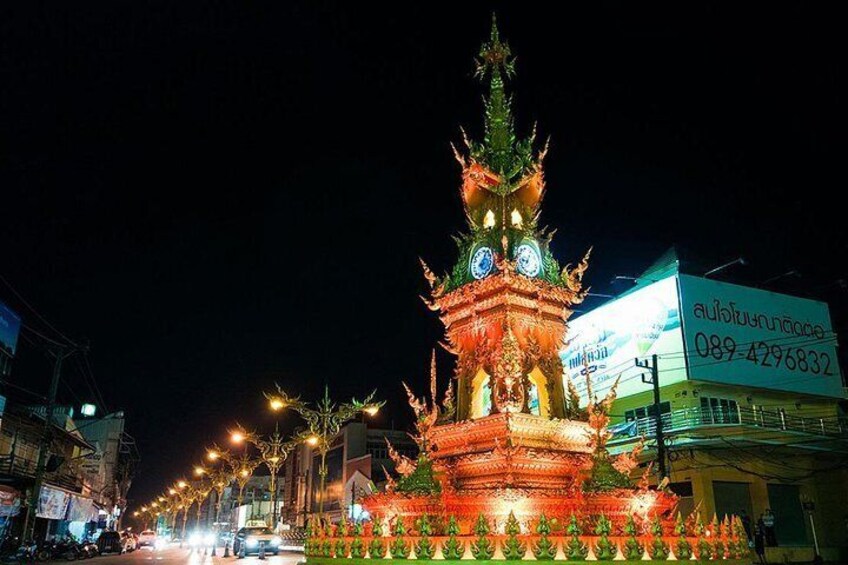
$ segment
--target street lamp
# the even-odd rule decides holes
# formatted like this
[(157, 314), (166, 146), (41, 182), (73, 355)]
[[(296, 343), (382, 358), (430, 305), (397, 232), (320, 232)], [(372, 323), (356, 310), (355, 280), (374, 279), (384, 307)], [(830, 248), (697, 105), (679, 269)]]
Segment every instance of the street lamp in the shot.
[[(277, 529), (277, 509), (278, 499), (277, 478), (278, 474), (295, 443), (284, 439), (277, 424), (274, 431), (270, 436), (262, 437), (253, 432), (241, 429), (233, 433), (230, 437), (235, 441), (236, 435), (244, 442), (254, 446), (259, 452), (259, 461), (270, 470), (270, 482), (269, 486), (272, 496), (272, 528)], [(243, 467), (246, 471), (249, 467)], [(245, 484), (249, 478), (248, 474)]]
[(325, 495), (325, 485), (328, 472), (326, 461), (327, 454), (333, 442), (337, 437), (343, 425), (361, 413), (371, 416), (376, 415), (385, 402), (374, 402), (375, 390), (362, 401), (353, 398), (350, 402), (338, 404), (331, 400), (326, 385), (324, 397), (312, 407), (296, 399), (290, 399), (277, 383), (277, 395), (266, 395), (266, 397), (285, 399), (290, 407), (298, 412), (307, 424), (307, 429), (297, 435), (296, 440), (316, 449), (320, 455), (319, 477), (320, 481), (319, 490), (319, 519), (323, 519), (323, 507)]
[[(179, 503), (177, 509), (183, 511), (180, 546), (181, 548), (185, 535), (187, 522), (189, 511), (195, 500), (195, 494), (194, 489), (190, 488), (188, 484), (185, 480), (179, 480), (176, 484), (176, 488), (169, 489), (169, 493), (172, 493), (176, 496)], [(176, 520), (176, 512), (174, 520)]]
[[(226, 487), (232, 482), (235, 477), (232, 467), (228, 465), (228, 467), (221, 468), (217, 467), (211, 469), (200, 466), (195, 471), (199, 470), (201, 475), (208, 475), (212, 490), (216, 492), (216, 503), (214, 527), (215, 535), (215, 543), (213, 543), (211, 556), (216, 556), (216, 547), (218, 538), (222, 498)], [(220, 450), (214, 448), (207, 451), (207, 457), (213, 461), (220, 459)]]

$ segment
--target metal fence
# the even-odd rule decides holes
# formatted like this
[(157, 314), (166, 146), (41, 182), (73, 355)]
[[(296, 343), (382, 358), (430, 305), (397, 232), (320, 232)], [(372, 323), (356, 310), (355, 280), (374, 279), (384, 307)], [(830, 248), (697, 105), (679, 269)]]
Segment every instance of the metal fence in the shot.
[[(0, 476), (4, 476), (30, 478), (34, 478), (36, 473), (37, 462), (28, 458), (7, 456), (0, 456)], [(80, 491), (82, 485), (82, 481), (80, 477), (73, 473), (70, 469), (66, 469), (67, 465), (63, 465), (59, 470), (45, 473), (45, 481), (50, 484), (73, 491)]]
[[(765, 410), (757, 407), (745, 408), (738, 406), (734, 409), (715, 407), (708, 408), (700, 407), (686, 408), (666, 413), (661, 415), (664, 433), (701, 427), (730, 426), (744, 426), (754, 428), (768, 429), (806, 433), (816, 435), (848, 439), (848, 420), (839, 417), (813, 418), (792, 415), (783, 410)], [(656, 416), (649, 416), (613, 426), (614, 439), (639, 436), (653, 436), (656, 431)]]

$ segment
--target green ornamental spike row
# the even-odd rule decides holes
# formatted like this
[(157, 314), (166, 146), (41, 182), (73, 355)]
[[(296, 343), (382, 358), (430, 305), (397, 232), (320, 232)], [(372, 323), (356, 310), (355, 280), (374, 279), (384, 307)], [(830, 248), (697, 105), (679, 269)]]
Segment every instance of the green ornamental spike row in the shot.
[(597, 561), (637, 562), (647, 558), (653, 561), (677, 560), (720, 561), (742, 564), (749, 560), (748, 538), (741, 520), (736, 516), (720, 519), (716, 514), (707, 526), (700, 514), (685, 520), (681, 514), (665, 522), (658, 516), (644, 519), (631, 515), (617, 526), (604, 513), (594, 517), (580, 517), (572, 513), (564, 522), (553, 520), (543, 514), (526, 528), (523, 534), (520, 522), (511, 511), (500, 533), (485, 515), (480, 514), (467, 532), (462, 532), (456, 516), (449, 516), (446, 521), (424, 514), (413, 521), (410, 528), (403, 517), (395, 517), (386, 531), (383, 518), (376, 516), (369, 526), (360, 522), (350, 523), (345, 516), (336, 525), (311, 519), (307, 525), (304, 552), (310, 563), (325, 565), (338, 559), (364, 560), (385, 559), (388, 554), (391, 560), (432, 560), (519, 561), (528, 557), (528, 549), (538, 561), (587, 561), (592, 555)]

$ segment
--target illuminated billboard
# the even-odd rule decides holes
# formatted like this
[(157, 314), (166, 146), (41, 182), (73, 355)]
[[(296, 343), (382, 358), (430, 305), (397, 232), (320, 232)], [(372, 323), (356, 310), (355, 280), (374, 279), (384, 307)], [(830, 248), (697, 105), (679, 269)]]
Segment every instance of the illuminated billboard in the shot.
[(830, 396), (841, 397), (841, 381), (836, 352), (836, 336), (832, 329), (828, 308), (825, 303), (692, 276), (680, 275), (682, 315), (689, 368), (689, 378), (693, 379)]
[(686, 379), (683, 339), (680, 319), (677, 277), (673, 276), (633, 291), (569, 322), (568, 343), (561, 353), (565, 379), (570, 379), (580, 393), (584, 406), (587, 400), (587, 370), (591, 377), (592, 388), (597, 395), (603, 396), (619, 376), (618, 397), (627, 396), (652, 389), (651, 385), (643, 383), (639, 372), (635, 367), (634, 360), (656, 354), (660, 356), (661, 383), (665, 385)]
[(21, 324), (21, 318), (4, 304), (0, 301), (0, 352), (7, 354), (9, 356), (14, 356)]

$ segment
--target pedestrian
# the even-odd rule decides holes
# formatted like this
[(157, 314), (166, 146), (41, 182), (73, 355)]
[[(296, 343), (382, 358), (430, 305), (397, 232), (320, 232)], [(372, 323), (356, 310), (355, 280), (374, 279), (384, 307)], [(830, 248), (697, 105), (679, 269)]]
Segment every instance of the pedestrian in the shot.
[(765, 533), (762, 519), (759, 519), (754, 528), (754, 548), (760, 564), (762, 565), (766, 565), (767, 563), (765, 556)]
[(747, 510), (742, 509), (740, 515), (740, 519), (749, 542), (752, 538), (751, 525), (751, 520), (746, 511)]
[(775, 527), (776, 517), (769, 508), (766, 508), (762, 518), (764, 526), (765, 542), (767, 547), (774, 547), (778, 546), (776, 538)]

